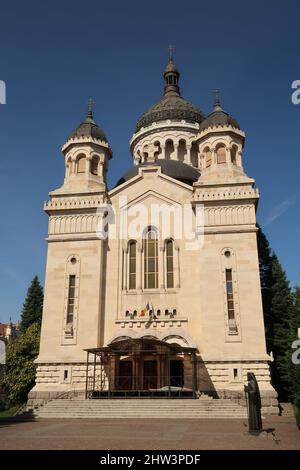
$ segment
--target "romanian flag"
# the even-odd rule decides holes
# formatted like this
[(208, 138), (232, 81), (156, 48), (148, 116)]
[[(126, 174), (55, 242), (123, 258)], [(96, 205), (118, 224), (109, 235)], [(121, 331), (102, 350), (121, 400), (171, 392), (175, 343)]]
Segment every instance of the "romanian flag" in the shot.
[(141, 310), (139, 317), (150, 316), (154, 316), (154, 312), (153, 305), (151, 303), (147, 302), (147, 304), (145, 308)]

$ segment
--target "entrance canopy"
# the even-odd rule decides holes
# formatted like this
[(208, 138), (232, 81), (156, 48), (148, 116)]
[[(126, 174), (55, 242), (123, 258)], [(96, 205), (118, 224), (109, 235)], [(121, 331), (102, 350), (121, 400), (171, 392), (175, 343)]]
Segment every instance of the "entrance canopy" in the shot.
[[(183, 346), (176, 343), (169, 343), (150, 336), (139, 338), (133, 338), (126, 336), (117, 338), (105, 347), (85, 349), (87, 353), (86, 378), (86, 398), (93, 398), (131, 396), (169, 396), (195, 395), (197, 387), (196, 348)], [(90, 354), (93, 358), (93, 363), (90, 362)]]
[(97, 348), (85, 349), (86, 352), (99, 356), (103, 356), (111, 354), (130, 354), (140, 352), (148, 353), (153, 353), (154, 349), (157, 352), (168, 352), (176, 354), (177, 353), (189, 353), (196, 352), (196, 348), (190, 347), (185, 347), (180, 345), (176, 343), (169, 343), (160, 340), (154, 337), (147, 336), (140, 338), (133, 338), (125, 336), (116, 339), (107, 346)]

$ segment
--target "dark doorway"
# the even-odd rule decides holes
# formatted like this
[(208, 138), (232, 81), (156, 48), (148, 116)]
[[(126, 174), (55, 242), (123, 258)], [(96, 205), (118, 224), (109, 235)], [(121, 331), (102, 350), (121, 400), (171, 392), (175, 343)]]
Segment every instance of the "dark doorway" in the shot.
[(184, 370), (183, 361), (179, 360), (171, 360), (170, 363), (170, 385), (176, 387), (183, 387), (184, 383)]
[(117, 387), (120, 390), (132, 390), (133, 369), (133, 365), (132, 361), (120, 361), (119, 364), (119, 373)]
[(156, 389), (157, 387), (157, 361), (155, 360), (146, 360), (148, 361), (144, 361), (144, 371), (143, 378), (144, 390), (152, 389)]

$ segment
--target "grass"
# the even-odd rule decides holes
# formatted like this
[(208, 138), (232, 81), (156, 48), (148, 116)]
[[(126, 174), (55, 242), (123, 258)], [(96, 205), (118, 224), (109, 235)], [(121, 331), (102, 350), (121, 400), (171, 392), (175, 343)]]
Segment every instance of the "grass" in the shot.
[(16, 405), (4, 410), (0, 411), (0, 418), (4, 418), (13, 417), (20, 407), (20, 405)]

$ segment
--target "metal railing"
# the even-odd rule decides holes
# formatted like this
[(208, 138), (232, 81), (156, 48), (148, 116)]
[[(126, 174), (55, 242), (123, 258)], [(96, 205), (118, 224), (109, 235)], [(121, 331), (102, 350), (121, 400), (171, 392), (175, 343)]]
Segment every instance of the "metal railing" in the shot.
[(173, 376), (161, 376), (153, 375), (135, 376), (121, 375), (110, 379), (107, 377), (105, 378), (101, 375), (97, 376), (88, 376), (87, 381), (87, 385), (86, 398), (90, 398), (104, 395), (100, 392), (104, 392), (107, 394), (119, 392), (125, 392), (129, 395), (138, 394), (136, 395), (142, 394), (147, 392), (154, 395), (162, 395), (187, 392), (193, 392), (192, 388), (185, 386), (183, 375)]

